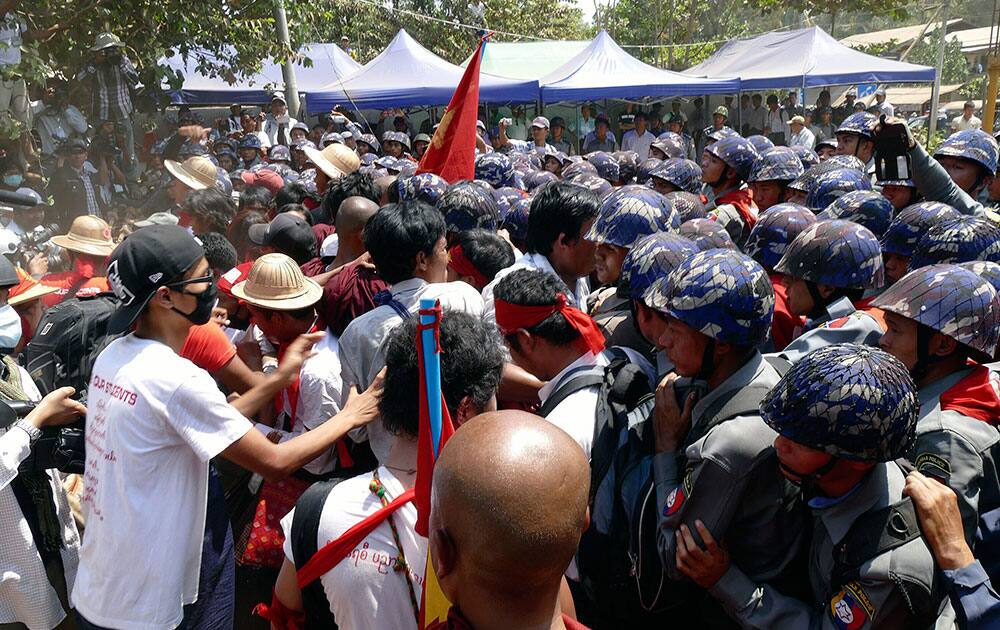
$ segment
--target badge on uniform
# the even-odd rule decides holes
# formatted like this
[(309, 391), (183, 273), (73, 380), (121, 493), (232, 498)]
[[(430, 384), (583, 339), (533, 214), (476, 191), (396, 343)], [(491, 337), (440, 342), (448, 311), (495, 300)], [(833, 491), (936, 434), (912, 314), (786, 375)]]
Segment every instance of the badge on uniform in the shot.
[(952, 473), (949, 460), (932, 453), (921, 453), (916, 458), (914, 462), (914, 467), (923, 474), (934, 478), (943, 482), (947, 483)]
[(863, 627), (868, 620), (873, 618), (875, 610), (867, 594), (857, 581), (851, 581), (830, 601), (830, 616), (839, 630), (856, 630)]
[(681, 483), (671, 491), (667, 498), (663, 513), (664, 516), (669, 516), (677, 512), (685, 501), (686, 497), (690, 496), (692, 481), (693, 470), (688, 468)]

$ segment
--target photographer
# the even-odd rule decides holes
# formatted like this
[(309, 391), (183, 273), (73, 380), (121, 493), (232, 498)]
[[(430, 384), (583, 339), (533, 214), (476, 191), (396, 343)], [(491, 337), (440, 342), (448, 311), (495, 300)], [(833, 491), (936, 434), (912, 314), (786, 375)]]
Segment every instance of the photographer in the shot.
[(138, 74), (129, 59), (123, 55), (121, 49), (123, 44), (119, 38), (110, 33), (101, 33), (96, 39), (95, 43), (90, 49), (93, 54), (92, 61), (86, 65), (75, 78), (90, 90), (92, 104), (91, 115), (93, 120), (111, 121), (117, 125), (124, 136), (123, 149), (124, 163), (127, 171), (131, 173), (136, 168), (134, 131), (132, 124), (132, 115), (134, 108), (132, 101), (132, 93), (138, 82)]
[[(5, 524), (6, 543), (0, 547), (0, 561), (4, 568), (3, 587), (0, 591), (0, 624), (26, 624), (33, 628), (54, 628), (65, 618), (68, 607), (67, 590), (75, 578), (80, 541), (65, 494), (55, 471), (40, 470), (25, 464), (44, 427), (70, 423), (86, 411), (83, 405), (69, 398), (75, 391), (71, 388), (61, 388), (47, 396), (23, 418), (4, 421), (0, 438), (0, 516)], [(0, 256), (0, 354), (0, 401), (37, 401), (42, 398), (27, 372), (17, 364), (11, 354), (20, 341), (21, 325), (19, 314), (6, 302), (10, 287), (18, 285), (18, 277), (13, 265)], [(8, 408), (0, 416), (14, 416)]]
[(54, 202), (49, 220), (63, 226), (69, 225), (75, 217), (86, 214), (100, 217), (107, 206), (106, 187), (110, 181), (106, 160), (97, 160), (101, 168), (96, 168), (89, 160), (89, 146), (85, 139), (74, 138), (61, 145), (58, 150), (57, 167), (49, 180), (48, 195), (52, 197)]
[(67, 102), (66, 89), (62, 86), (49, 85), (43, 93), (40, 100), (33, 103), (34, 127), (38, 134), (40, 142), (42, 155), (48, 157), (54, 157), (57, 149), (60, 144), (71, 138), (83, 138), (88, 128), (87, 120), (79, 109)]

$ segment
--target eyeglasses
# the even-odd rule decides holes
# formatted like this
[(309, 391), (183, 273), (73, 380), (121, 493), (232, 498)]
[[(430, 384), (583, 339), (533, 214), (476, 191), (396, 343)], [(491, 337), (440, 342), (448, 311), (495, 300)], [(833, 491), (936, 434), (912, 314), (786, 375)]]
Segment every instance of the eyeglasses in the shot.
[[(176, 289), (182, 289), (187, 286), (192, 284), (209, 283), (213, 282), (213, 276), (209, 274), (205, 276), (190, 279), (171, 283), (164, 285), (169, 288)], [(188, 293), (187, 291), (181, 290), (180, 293)]]

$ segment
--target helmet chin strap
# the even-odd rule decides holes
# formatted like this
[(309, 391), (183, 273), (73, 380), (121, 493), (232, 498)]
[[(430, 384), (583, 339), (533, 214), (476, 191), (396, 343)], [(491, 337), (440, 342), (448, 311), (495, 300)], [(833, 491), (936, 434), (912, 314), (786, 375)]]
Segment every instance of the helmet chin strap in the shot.
[(819, 487), (820, 480), (830, 472), (836, 465), (839, 460), (835, 457), (831, 457), (828, 462), (811, 473), (801, 473), (782, 463), (779, 458), (779, 468), (786, 473), (798, 478), (798, 482), (792, 482), (800, 486), (803, 494), (807, 499), (813, 497), (825, 494)]
[(918, 323), (917, 330), (917, 360), (913, 368), (910, 370), (911, 376), (915, 382), (923, 379), (927, 374), (931, 365), (939, 361), (943, 358), (931, 354), (929, 345), (931, 338), (935, 331), (923, 324)]
[(709, 336), (708, 341), (703, 351), (702, 356), (701, 366), (695, 378), (698, 380), (702, 380), (707, 382), (714, 371), (715, 367), (714, 361), (715, 339)]
[(810, 319), (815, 319), (825, 314), (826, 310), (827, 301), (821, 294), (816, 283), (806, 280), (805, 283), (808, 291), (813, 301), (813, 308), (810, 310), (809, 315)]

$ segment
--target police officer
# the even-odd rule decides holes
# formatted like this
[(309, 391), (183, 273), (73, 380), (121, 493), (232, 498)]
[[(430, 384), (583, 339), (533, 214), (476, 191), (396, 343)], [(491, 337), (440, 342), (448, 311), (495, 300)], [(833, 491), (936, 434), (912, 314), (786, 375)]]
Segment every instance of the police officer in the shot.
[[(658, 547), (666, 573), (673, 580), (684, 580), (675, 562), (679, 528), (701, 522), (725, 537), (731, 554), (755, 581), (771, 583), (796, 580), (795, 561), (804, 541), (803, 512), (797, 508), (799, 497), (794, 485), (779, 476), (773, 443), (776, 435), (760, 418), (760, 402), (780, 377), (755, 348), (768, 336), (775, 298), (765, 270), (749, 257), (730, 249), (700, 252), (679, 265), (668, 277), (659, 279), (647, 292), (646, 302), (667, 316), (667, 327), (660, 340), (676, 370), (658, 386), (654, 411), (655, 454), (652, 465), (659, 519)], [(705, 598), (699, 618), (711, 622), (725, 616)]]
[(674, 158), (689, 158), (689, 153), (693, 153), (686, 144), (683, 137), (671, 131), (667, 131), (660, 134), (650, 145), (650, 157), (657, 158), (663, 160)]
[(893, 217), (894, 211), (892, 205), (887, 199), (877, 192), (869, 190), (855, 190), (847, 193), (835, 199), (821, 212), (817, 216), (818, 220), (839, 219), (848, 220), (866, 227), (879, 238), (884, 235)]
[(874, 129), (878, 119), (872, 114), (865, 112), (860, 112), (848, 116), (838, 127), (836, 131), (837, 148), (835, 152), (839, 155), (849, 155), (859, 158), (866, 166), (866, 173), (874, 173), (873, 157), (874, 153)]
[(670, 158), (662, 162), (653, 169), (650, 174), (650, 184), (654, 190), (664, 195), (678, 191), (683, 191), (698, 194), (702, 187), (702, 169), (696, 162), (681, 158)]
[(779, 435), (774, 444), (783, 476), (801, 486), (813, 515), (813, 529), (808, 558), (809, 598), (790, 597), (774, 586), (750, 578), (745, 567), (715, 542), (725, 534), (704, 522), (681, 529), (676, 560), (681, 572), (709, 590), (732, 617), (745, 627), (777, 629), (813, 629), (924, 628), (936, 621), (942, 600), (932, 555), (920, 533), (909, 499), (903, 499), (904, 473), (894, 460), (906, 454), (913, 440), (918, 408), (915, 387), (904, 365), (892, 356), (876, 348), (841, 343), (812, 352), (790, 370), (761, 403), (761, 417)]
[(597, 218), (583, 238), (595, 244), (595, 273), (602, 287), (591, 294), (587, 310), (603, 333), (608, 346), (626, 346), (652, 358), (652, 347), (642, 337), (633, 318), (628, 299), (620, 297), (617, 291), (624, 260), (635, 243), (640, 237), (660, 232), (676, 231), (680, 224), (680, 218), (670, 202), (660, 193), (640, 185), (627, 185), (613, 192), (602, 201)]
[(256, 135), (248, 134), (243, 137), (239, 144), (238, 151), (241, 163), (237, 166), (245, 170), (250, 170), (255, 167), (264, 165), (261, 155), (261, 144), (260, 140)]
[(800, 160), (793, 150), (786, 147), (772, 147), (760, 153), (754, 162), (747, 181), (753, 194), (753, 200), (759, 212), (763, 213), (769, 208), (786, 200), (786, 191), (789, 184), (803, 174), (805, 170)]
[(659, 342), (666, 329), (667, 317), (644, 301), (647, 291), (660, 277), (665, 277), (684, 261), (698, 252), (698, 248), (686, 238), (671, 233), (659, 232), (638, 239), (624, 259), (617, 289), (618, 297), (627, 301), (636, 326), (647, 343), (656, 349), (655, 359), (657, 376), (661, 378), (674, 369)]
[[(842, 220), (823, 220), (810, 225), (796, 237), (775, 267), (775, 271), (784, 275), (790, 314), (807, 317), (807, 331), (790, 343), (779, 356), (781, 360), (794, 363), (813, 350), (835, 343), (846, 342), (876, 345), (884, 329), (876, 314), (856, 308), (856, 303), (862, 299), (865, 289), (880, 289), (884, 283), (884, 269), (879, 241), (872, 232), (859, 224)], [(783, 365), (776, 357), (776, 364)]]
[(877, 185), (881, 188), (881, 192), (890, 202), (897, 212), (917, 202), (920, 197), (920, 195), (915, 183), (910, 179), (900, 179), (896, 180), (877, 180)]
[(994, 454), (1000, 439), (997, 429), (987, 419), (995, 413), (995, 408), (986, 405), (994, 397), (991, 387), (987, 389), (991, 397), (984, 397), (969, 385), (979, 377), (988, 376), (988, 368), (969, 365), (969, 359), (992, 361), (1000, 334), (1000, 302), (993, 286), (974, 272), (956, 265), (944, 264), (927, 266), (910, 272), (879, 297), (873, 304), (884, 310), (888, 327), (879, 345), (906, 365), (917, 387), (920, 407), (916, 442), (909, 457), (919, 471), (950, 486), (958, 496), (967, 542), (972, 544), (980, 514), (1000, 507), (1000, 486)]
[[(872, 189), (871, 180), (861, 169), (862, 165), (859, 160), (851, 156), (835, 156), (824, 163), (823, 168), (819, 169), (809, 183), (808, 189), (804, 204), (816, 212), (822, 211), (840, 196), (852, 191)], [(840, 158), (846, 158), (852, 166), (845, 167), (839, 163)]]
[(887, 286), (893, 284), (906, 274), (915, 249), (921, 237), (934, 225), (960, 216), (957, 210), (943, 203), (925, 201), (905, 207), (892, 221), (880, 241), (882, 249)]
[(983, 218), (963, 215), (942, 221), (932, 226), (919, 239), (910, 260), (909, 270), (917, 269), (932, 264), (952, 263), (956, 264), (978, 260), (1000, 262), (1000, 226)]
[(726, 230), (738, 247), (743, 245), (757, 218), (758, 210), (753, 201), (752, 193), (742, 184), (748, 177), (754, 162), (758, 155), (752, 144), (744, 138), (737, 135), (724, 138), (706, 147), (702, 157), (702, 180), (711, 191), (714, 207), (710, 209), (710, 213)]

